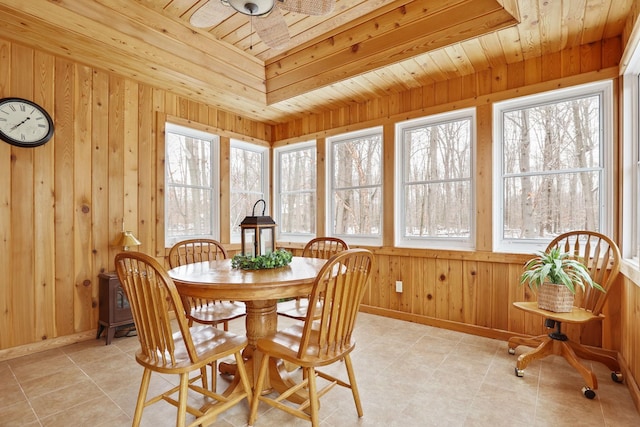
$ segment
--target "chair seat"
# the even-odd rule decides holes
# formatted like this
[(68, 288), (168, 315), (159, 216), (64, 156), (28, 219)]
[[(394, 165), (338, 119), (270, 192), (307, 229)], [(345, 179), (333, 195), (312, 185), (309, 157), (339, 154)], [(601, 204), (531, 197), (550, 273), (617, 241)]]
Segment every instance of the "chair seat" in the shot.
[(205, 304), (192, 308), (187, 317), (192, 318), (195, 322), (214, 325), (238, 318), (244, 316), (246, 313), (246, 308), (245, 304), (240, 302), (221, 301), (217, 301), (214, 303)]
[[(343, 358), (345, 354), (350, 353), (355, 347), (355, 342), (351, 342), (336, 351), (321, 352), (317, 345), (310, 344), (302, 358), (298, 357), (298, 352), (300, 348), (301, 340), (304, 330), (304, 325), (294, 325), (284, 329), (265, 339), (258, 340), (257, 345), (257, 349), (272, 356), (303, 367), (308, 366), (325, 366)], [(310, 342), (314, 343), (318, 341), (317, 337), (320, 331), (313, 329), (310, 335)]]
[(173, 338), (175, 347), (174, 355), (175, 363), (171, 363), (170, 356), (166, 353), (164, 359), (161, 355), (156, 359), (148, 358), (143, 355), (140, 349), (136, 354), (136, 360), (143, 366), (158, 372), (174, 374), (184, 372), (189, 372), (211, 363), (212, 358), (222, 358), (242, 350), (247, 345), (247, 340), (246, 336), (240, 336), (206, 325), (202, 325), (189, 328), (195, 350), (198, 356), (199, 362), (196, 363), (192, 362), (188, 354), (181, 331), (173, 334)]
[[(298, 320), (304, 320), (307, 314), (309, 301), (308, 298), (304, 297), (278, 303), (277, 308), (277, 313), (282, 316)], [(314, 315), (314, 319), (318, 318), (321, 312), (322, 308), (322, 304), (318, 303), (316, 306), (316, 312)]]
[(531, 302), (514, 302), (513, 305), (518, 308), (530, 313), (536, 314), (542, 317), (565, 323), (576, 323), (576, 324), (588, 322), (596, 320), (602, 320), (604, 317), (603, 313), (597, 316), (582, 308), (574, 307), (571, 312), (562, 313), (558, 313), (538, 308), (537, 301)]

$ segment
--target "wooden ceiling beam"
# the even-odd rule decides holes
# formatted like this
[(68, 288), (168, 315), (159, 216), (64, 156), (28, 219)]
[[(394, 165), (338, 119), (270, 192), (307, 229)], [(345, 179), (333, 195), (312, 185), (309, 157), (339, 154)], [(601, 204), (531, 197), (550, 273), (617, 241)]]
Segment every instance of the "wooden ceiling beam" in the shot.
[[(20, 0), (2, 0), (0, 10), (24, 23), (22, 30), (18, 27), (15, 32), (7, 32), (4, 36), (17, 42), (38, 36), (30, 32), (58, 35), (35, 45), (52, 53), (64, 56), (71, 56), (74, 60), (118, 72), (122, 75), (144, 81), (152, 81), (160, 88), (174, 88), (176, 83), (192, 85), (189, 89), (193, 94), (205, 89), (210, 92), (222, 94), (235, 93), (258, 105), (265, 106), (264, 66), (261, 61), (205, 34), (190, 30), (171, 19), (136, 3), (124, 0), (101, 0), (86, 2), (31, 0), (27, 2)], [(26, 25), (34, 27), (27, 30)]]
[(517, 20), (495, 0), (442, 0), (438, 2), (413, 1), (381, 15), (377, 15), (328, 39), (320, 41), (297, 52), (292, 53), (266, 64), (267, 103), (270, 105), (301, 94), (446, 46), (517, 24)]

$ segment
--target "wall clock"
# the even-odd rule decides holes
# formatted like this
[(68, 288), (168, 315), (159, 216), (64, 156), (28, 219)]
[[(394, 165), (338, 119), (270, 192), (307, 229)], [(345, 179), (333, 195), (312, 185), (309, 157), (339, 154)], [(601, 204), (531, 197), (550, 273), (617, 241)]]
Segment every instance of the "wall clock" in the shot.
[(12, 97), (0, 99), (0, 139), (10, 144), (21, 147), (35, 147), (44, 144), (52, 138), (54, 131), (54, 125), (52, 119), (45, 109), (33, 102), (25, 99)]

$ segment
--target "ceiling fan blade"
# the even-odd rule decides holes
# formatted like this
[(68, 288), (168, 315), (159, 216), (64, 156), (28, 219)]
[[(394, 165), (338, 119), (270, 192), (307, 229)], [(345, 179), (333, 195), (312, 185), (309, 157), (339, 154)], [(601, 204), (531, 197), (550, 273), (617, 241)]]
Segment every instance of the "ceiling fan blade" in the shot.
[(197, 10), (191, 16), (189, 21), (192, 26), (199, 28), (205, 28), (217, 25), (232, 15), (236, 11), (217, 0), (210, 0)]
[(335, 5), (335, 0), (278, 0), (276, 2), (280, 8), (292, 12), (309, 15), (319, 16), (330, 14)]
[(275, 49), (282, 49), (287, 45), (290, 40), (290, 37), (287, 25), (281, 12), (277, 7), (274, 7), (269, 14), (263, 17), (259, 17), (253, 18), (253, 24), (261, 40), (268, 46)]

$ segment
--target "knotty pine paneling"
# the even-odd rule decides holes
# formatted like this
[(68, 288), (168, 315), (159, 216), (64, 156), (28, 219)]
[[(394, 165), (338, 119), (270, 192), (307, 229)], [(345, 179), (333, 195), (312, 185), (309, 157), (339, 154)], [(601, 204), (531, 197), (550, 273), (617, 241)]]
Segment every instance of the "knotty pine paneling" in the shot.
[(638, 325), (640, 321), (640, 286), (630, 280), (626, 279), (623, 282), (621, 299), (623, 302), (620, 307), (619, 313), (621, 317), (621, 329), (620, 334), (621, 338), (620, 349), (620, 353), (629, 371), (625, 373), (627, 378), (631, 377), (635, 379), (635, 382), (627, 381), (635, 392), (631, 395), (635, 399), (636, 407), (640, 409), (640, 329)]
[[(546, 333), (541, 317), (528, 314), (511, 306), (514, 301), (533, 301), (535, 296), (528, 287), (519, 285), (519, 279), (524, 262), (530, 255), (520, 255), (521, 261), (501, 260), (497, 254), (492, 261), (482, 261), (469, 254), (439, 255), (412, 250), (391, 256), (384, 250), (371, 249), (376, 257), (375, 268), (370, 284), (365, 293), (362, 303), (366, 311), (421, 323), (444, 327), (499, 339), (505, 339), (513, 334), (536, 335)], [(564, 325), (563, 330), (570, 338), (595, 346), (617, 351), (621, 348), (619, 331), (622, 324), (629, 321), (619, 315), (619, 308), (626, 299), (620, 285), (611, 291), (605, 310), (607, 317), (601, 330), (596, 324), (582, 328), (575, 325)], [(395, 281), (403, 281), (403, 293), (396, 292)], [(640, 305), (635, 314), (640, 315)]]
[(271, 139), (270, 126), (184, 98), (114, 74), (0, 39), (0, 97), (16, 96), (34, 100), (45, 107), (54, 118), (55, 137), (43, 146), (27, 149), (0, 142), (0, 300), (0, 359), (33, 349), (95, 336), (98, 311), (98, 273), (113, 270), (113, 257), (120, 249), (110, 245), (124, 225), (142, 241), (139, 251), (162, 255), (165, 251), (162, 224), (163, 207), (157, 197), (164, 178), (163, 164), (157, 164), (163, 157), (163, 135), (158, 134), (166, 117), (187, 124), (193, 122), (218, 132), (228, 144), (230, 136), (266, 144)]

